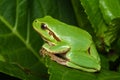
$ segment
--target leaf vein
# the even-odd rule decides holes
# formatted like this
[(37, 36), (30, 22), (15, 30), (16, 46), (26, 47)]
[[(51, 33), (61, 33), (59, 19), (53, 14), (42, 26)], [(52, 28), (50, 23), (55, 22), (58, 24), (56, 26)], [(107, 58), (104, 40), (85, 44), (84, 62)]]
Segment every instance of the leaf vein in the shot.
[(28, 49), (34, 54), (39, 61), (41, 61), (40, 57), (39, 56), (31, 46), (30, 44), (26, 43), (26, 41), (24, 39), (17, 30), (14, 30), (12, 26), (4, 17), (0, 16), (0, 20), (12, 31), (14, 35), (15, 35), (24, 43), (27, 48)]

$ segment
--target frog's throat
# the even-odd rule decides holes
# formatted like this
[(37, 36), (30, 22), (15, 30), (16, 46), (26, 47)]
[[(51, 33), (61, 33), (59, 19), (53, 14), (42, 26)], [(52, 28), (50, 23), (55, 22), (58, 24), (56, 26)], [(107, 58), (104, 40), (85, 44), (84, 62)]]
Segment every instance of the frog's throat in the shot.
[(49, 44), (50, 46), (54, 46), (56, 44), (47, 39), (43, 37), (42, 39), (46, 42), (45, 43)]

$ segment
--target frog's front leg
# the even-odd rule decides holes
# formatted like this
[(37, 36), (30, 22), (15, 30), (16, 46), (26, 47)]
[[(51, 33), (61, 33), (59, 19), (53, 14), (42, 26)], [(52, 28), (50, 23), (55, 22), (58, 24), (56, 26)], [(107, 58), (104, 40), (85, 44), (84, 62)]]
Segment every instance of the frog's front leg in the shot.
[(70, 50), (70, 46), (66, 44), (61, 42), (62, 43), (59, 43), (55, 45), (52, 46), (46, 43), (41, 47), (43, 48), (48, 52), (54, 54), (59, 54), (66, 53)]

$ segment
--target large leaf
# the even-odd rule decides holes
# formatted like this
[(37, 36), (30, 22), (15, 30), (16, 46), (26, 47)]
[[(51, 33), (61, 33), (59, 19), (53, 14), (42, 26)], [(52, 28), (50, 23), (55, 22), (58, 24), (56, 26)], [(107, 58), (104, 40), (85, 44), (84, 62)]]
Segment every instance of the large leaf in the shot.
[[(92, 27), (93, 27), (97, 37), (98, 37), (97, 43), (99, 46), (99, 44), (103, 47), (101, 48), (105, 47), (103, 45), (107, 45), (105, 46), (106, 48), (107, 49), (108, 49), (107, 46), (111, 47), (110, 46), (111, 44), (116, 38), (117, 33), (118, 35), (119, 28), (119, 24), (120, 26), (119, 21), (120, 12), (119, 5), (119, 0), (114, 0), (116, 1), (110, 0), (80, 0), (82, 5), (83, 5), (84, 8), (86, 13), (87, 13), (89, 19), (92, 25)], [(114, 8), (113, 6), (114, 4)]]
[[(41, 47), (43, 43), (43, 41), (37, 33), (33, 30), (32, 25), (33, 20), (36, 18), (42, 17), (46, 15), (49, 15), (62, 21), (68, 24), (77, 25), (81, 26), (82, 28), (89, 30), (87, 31), (91, 31), (93, 30), (88, 26), (90, 25), (91, 26), (89, 21), (88, 20), (83, 8), (82, 7), (79, 2), (76, 7), (75, 5), (77, 4), (73, 2), (75, 0), (72, 0), (72, 4), (71, 4), (70, 0), (0, 0), (0, 72), (25, 80), (48, 80), (48, 76), (51, 80), (102, 80), (119, 80), (120, 78), (119, 76), (120, 74), (119, 72), (110, 71), (109, 68), (109, 63), (106, 57), (102, 56), (101, 57), (101, 62), (102, 70), (98, 73), (91, 73), (85, 72), (75, 69), (60, 65), (55, 62), (50, 60), (50, 58), (44, 59), (39, 54), (39, 50)], [(98, 19), (94, 19), (91, 23), (96, 22), (93, 28), (98, 29), (98, 24), (100, 28), (102, 24), (104, 26), (99, 30), (95, 32), (99, 32), (96, 34), (101, 36), (104, 35), (104, 30), (107, 30), (107, 27), (104, 21), (100, 22), (102, 17), (101, 13), (97, 13), (99, 14), (95, 17), (101, 17)], [(80, 21), (78, 17), (79, 13), (76, 14), (77, 11), (76, 8), (79, 9), (79, 4), (81, 9), (80, 9), (82, 13), (80, 16)], [(93, 4), (95, 5), (92, 5), (95, 9), (92, 10), (100, 10), (98, 6), (96, 7), (97, 4)], [(89, 20), (94, 17), (94, 11), (93, 14), (91, 8), (90, 10), (92, 17), (89, 17)], [(88, 29), (83, 27), (85, 27), (86, 25), (90, 28)], [(43, 63), (45, 62), (47, 68), (46, 68)], [(92, 1), (90, 2), (96, 2), (97, 0)], [(73, 9), (72, 5), (73, 6), (74, 6), (74, 11)], [(48, 67), (48, 72), (47, 74), (47, 69)], [(50, 76), (48, 75), (49, 72)], [(89, 1), (87, 0), (86, 0), (84, 1)], [(75, 10), (75, 14), (74, 13)]]
[(87, 16), (82, 5), (81, 4), (80, 0), (71, 0), (71, 1), (75, 14), (78, 25), (80, 27), (83, 29), (87, 30), (90, 34), (94, 34), (94, 32), (91, 26), (91, 25), (90, 21), (89, 21)]
[(104, 18), (107, 24), (111, 24), (109, 23), (113, 21), (111, 20), (118, 19), (119, 22), (120, 16), (120, 6), (119, 8), (120, 4), (120, 1), (118, 0), (113, 0), (115, 1), (111, 0), (99, 0), (100, 6), (101, 11)]
[[(40, 42), (38, 44), (40, 45), (35, 45), (35, 44), (37, 40), (37, 42), (41, 40), (40, 39), (35, 37), (38, 37), (33, 31), (31, 24), (30, 11), (28, 8), (29, 7), (28, 2), (27, 0), (10, 0), (12, 1), (6, 0), (2, 0), (0, 3), (0, 57), (1, 55), (0, 64), (0, 71), (7, 74), (23, 79), (31, 79), (41, 80), (45, 79), (45, 76), (47, 76), (47, 73), (45, 73), (46, 69), (44, 65), (39, 61), (41, 61), (40, 57), (38, 53), (39, 48), (41, 44)], [(30, 1), (29, 4), (31, 3)]]
[[(33, 30), (32, 26), (32, 22), (35, 18), (42, 17), (46, 15), (50, 15), (59, 19), (66, 22), (66, 23), (75, 24), (74, 16), (70, 16), (73, 15), (75, 15), (70, 7), (70, 3), (69, 0), (68, 0), (66, 5), (62, 6), (60, 5), (65, 4), (63, 1), (64, 0), (59, 1), (55, 0), (0, 0), (0, 72), (1, 72), (17, 77), (21, 79), (30, 80), (44, 80), (48, 79), (48, 76), (46, 67), (43, 65), (41, 56), (39, 56), (39, 50), (43, 42), (37, 33)], [(68, 13), (71, 13), (69, 16)]]
[(106, 33), (106, 36), (104, 37), (108, 38), (109, 43), (110, 42), (113, 42), (114, 40), (119, 38), (120, 37), (117, 38), (118, 33), (119, 34), (120, 29), (119, 25), (120, 27), (120, 6), (119, 8), (120, 4), (120, 1), (118, 0), (113, 0), (115, 1), (111, 0), (99, 0), (100, 8), (101, 11), (106, 24), (108, 25), (108, 29)]

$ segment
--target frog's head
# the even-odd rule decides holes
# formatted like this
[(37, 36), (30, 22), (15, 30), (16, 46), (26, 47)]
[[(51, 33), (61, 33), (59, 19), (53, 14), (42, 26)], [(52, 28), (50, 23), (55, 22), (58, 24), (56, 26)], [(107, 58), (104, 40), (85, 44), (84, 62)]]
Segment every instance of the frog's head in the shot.
[(34, 20), (33, 24), (33, 28), (38, 32), (45, 41), (51, 44), (53, 44), (59, 41), (60, 41), (60, 40), (53, 30), (49, 27), (51, 27), (46, 21), (39, 19), (35, 19), (37, 20)]

